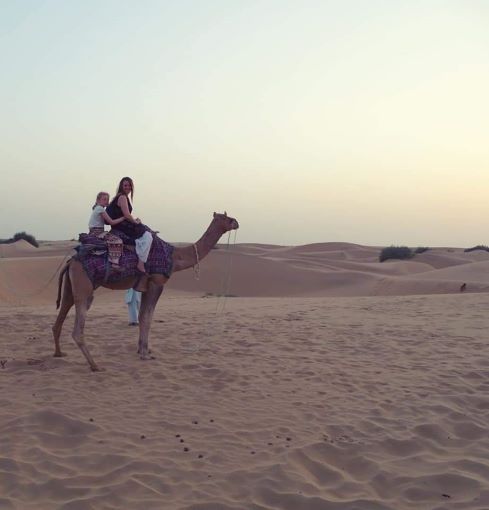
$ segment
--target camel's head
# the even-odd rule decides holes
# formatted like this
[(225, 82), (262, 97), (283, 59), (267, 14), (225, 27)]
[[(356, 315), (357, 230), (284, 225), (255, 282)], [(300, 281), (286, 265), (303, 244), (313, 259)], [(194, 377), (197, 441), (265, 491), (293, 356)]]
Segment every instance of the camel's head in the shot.
[(213, 215), (214, 221), (226, 232), (237, 229), (239, 228), (239, 224), (236, 219), (228, 216), (226, 212), (222, 213), (224, 214), (214, 212)]

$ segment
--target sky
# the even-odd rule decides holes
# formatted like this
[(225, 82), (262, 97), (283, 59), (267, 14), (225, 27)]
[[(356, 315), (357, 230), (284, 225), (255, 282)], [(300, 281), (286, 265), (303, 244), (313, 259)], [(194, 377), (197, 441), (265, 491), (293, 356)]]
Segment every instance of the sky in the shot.
[(371, 245), (460, 246), (489, 243), (489, 2), (484, 0), (335, 0), (181, 0), (175, 1), (73, 0), (0, 1), (0, 239), (25, 230), (40, 239), (70, 239), (85, 231), (97, 191), (114, 192), (121, 177), (130, 176), (135, 180), (134, 213), (169, 241), (195, 241), (210, 223), (213, 211), (226, 211), (240, 222), (237, 241), (295, 245), (315, 242), (344, 241)]

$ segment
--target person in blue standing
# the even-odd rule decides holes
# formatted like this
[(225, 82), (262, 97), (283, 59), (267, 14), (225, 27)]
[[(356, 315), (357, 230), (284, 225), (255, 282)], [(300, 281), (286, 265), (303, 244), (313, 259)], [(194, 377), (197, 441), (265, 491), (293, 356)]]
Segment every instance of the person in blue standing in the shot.
[(128, 324), (131, 326), (135, 326), (139, 324), (139, 312), (141, 300), (141, 292), (136, 291), (131, 288), (126, 291), (125, 298), (125, 302), (128, 306), (129, 322)]

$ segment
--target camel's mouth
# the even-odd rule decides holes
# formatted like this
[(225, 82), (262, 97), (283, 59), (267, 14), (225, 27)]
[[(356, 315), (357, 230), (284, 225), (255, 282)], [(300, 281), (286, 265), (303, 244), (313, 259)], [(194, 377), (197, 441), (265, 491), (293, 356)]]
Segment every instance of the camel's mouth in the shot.
[(231, 229), (237, 229), (239, 228), (239, 224), (237, 220), (233, 219), (231, 223)]

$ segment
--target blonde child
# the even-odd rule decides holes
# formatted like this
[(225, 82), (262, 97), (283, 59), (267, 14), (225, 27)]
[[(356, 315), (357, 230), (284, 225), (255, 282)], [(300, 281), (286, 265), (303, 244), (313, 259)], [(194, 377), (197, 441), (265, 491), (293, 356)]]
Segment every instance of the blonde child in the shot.
[(114, 226), (120, 224), (126, 219), (122, 216), (116, 219), (112, 219), (106, 212), (105, 209), (109, 203), (110, 197), (108, 193), (102, 191), (97, 194), (96, 201), (92, 208), (92, 212), (89, 221), (89, 233), (107, 241), (108, 251), (108, 257), (114, 269), (119, 268), (119, 260), (122, 253), (123, 242), (120, 238), (105, 231), (105, 223)]
[(102, 191), (97, 194), (96, 201), (92, 208), (92, 212), (89, 221), (89, 234), (98, 235), (104, 233), (106, 223), (112, 226), (117, 225), (126, 219), (122, 216), (116, 219), (113, 219), (106, 213), (105, 208), (109, 205), (110, 197), (108, 193)]

